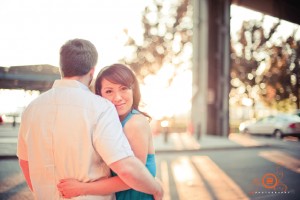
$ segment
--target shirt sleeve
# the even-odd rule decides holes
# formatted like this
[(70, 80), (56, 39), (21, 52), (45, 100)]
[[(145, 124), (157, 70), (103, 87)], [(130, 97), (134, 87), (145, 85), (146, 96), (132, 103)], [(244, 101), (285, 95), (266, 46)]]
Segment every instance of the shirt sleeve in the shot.
[(93, 139), (93, 143), (96, 150), (100, 155), (107, 165), (122, 159), (130, 156), (134, 156), (133, 152), (127, 139), (123, 131), (117, 112), (112, 104), (108, 103), (107, 109), (103, 112), (101, 114), (96, 125)]

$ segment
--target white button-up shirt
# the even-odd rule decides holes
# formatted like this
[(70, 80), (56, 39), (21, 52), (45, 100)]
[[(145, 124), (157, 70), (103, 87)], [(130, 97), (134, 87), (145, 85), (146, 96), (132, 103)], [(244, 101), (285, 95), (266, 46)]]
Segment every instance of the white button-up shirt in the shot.
[[(29, 105), (23, 113), (19, 133), (17, 156), (21, 159), (29, 161), (29, 169), (35, 198), (44, 200), (61, 198), (56, 186), (62, 178), (74, 178), (85, 182), (94, 181), (100, 178), (110, 176), (110, 170), (107, 165), (126, 157), (134, 155), (127, 140), (123, 132), (116, 110), (112, 103), (94, 94), (84, 85), (77, 81), (71, 80), (57, 80), (49, 91), (42, 94)], [(108, 200), (115, 199), (114, 194), (106, 196), (86, 196), (78, 197), (75, 199), (87, 199)]]

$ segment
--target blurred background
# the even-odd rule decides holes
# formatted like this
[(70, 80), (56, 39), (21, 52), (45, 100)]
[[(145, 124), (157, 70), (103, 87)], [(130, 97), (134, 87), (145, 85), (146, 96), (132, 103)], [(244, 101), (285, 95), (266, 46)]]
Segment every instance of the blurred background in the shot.
[(262, 3), (236, 0), (230, 1), (152, 0), (147, 1), (135, 0), (115, 0), (107, 1), (89, 0), (83, 1), (77, 0), (53, 1), (39, 0), (5, 0), (0, 2), (0, 21), (1, 27), (0, 44), (0, 114), (2, 123), (19, 123), (22, 111), (32, 100), (51, 87), (54, 80), (59, 78), (58, 58), (60, 46), (69, 39), (78, 38), (88, 39), (96, 45), (100, 56), (96, 73), (104, 66), (118, 62), (125, 63), (134, 70), (139, 79), (142, 92), (142, 108), (152, 116), (152, 129), (155, 134), (161, 132), (167, 127), (169, 131), (183, 132), (187, 131), (198, 136), (207, 134), (212, 135), (228, 136), (232, 132), (238, 132), (242, 122), (280, 113), (298, 114), (300, 107), (300, 37), (299, 18), (296, 11), (295, 1), (284, 1), (280, 4), (276, 1), (266, 1)]
[(81, 38), (89, 40), (98, 48), (99, 59), (96, 69), (96, 75), (103, 67), (119, 62), (124, 63), (132, 68), (138, 77), (142, 94), (141, 109), (151, 115), (152, 119), (151, 123), (157, 162), (157, 177), (162, 180), (165, 191), (164, 200), (215, 200), (230, 199), (234, 200), (261, 199), (267, 200), (286, 199), (300, 199), (300, 139), (300, 16), (299, 12), (300, 4), (298, 0), (108, 0), (0, 0), (0, 199), (14, 200), (25, 199), (33, 199), (21, 172), (16, 154), (17, 140), (20, 117), (24, 109), (31, 101), (50, 88), (55, 80), (60, 78), (59, 69), (59, 49), (68, 39)]

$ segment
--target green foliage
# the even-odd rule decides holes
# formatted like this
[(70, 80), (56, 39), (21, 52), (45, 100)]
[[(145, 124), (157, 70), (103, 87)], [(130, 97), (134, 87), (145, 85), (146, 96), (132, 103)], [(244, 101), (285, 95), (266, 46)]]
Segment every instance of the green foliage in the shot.
[[(156, 74), (164, 64), (170, 64), (179, 69), (183, 62), (186, 62), (185, 54), (192, 49), (191, 41), (192, 31), (192, 11), (189, 0), (177, 0), (173, 1), (153, 0), (148, 2), (149, 4), (145, 9), (142, 18), (142, 25), (144, 30), (143, 41), (140, 43), (129, 35), (128, 36), (128, 40), (126, 46), (132, 53), (131, 57), (124, 58), (123, 62), (131, 66), (141, 81), (149, 74)], [(177, 75), (178, 71), (175, 70), (173, 77)]]
[(237, 90), (242, 87), (246, 88), (245, 92), (248, 98), (253, 100), (253, 102), (262, 101), (270, 107), (274, 107), (275, 104), (278, 111), (286, 111), (287, 107), (282, 105), (285, 103), (299, 108), (300, 104), (300, 96), (299, 92), (300, 84), (300, 41), (295, 38), (296, 29), (286, 40), (282, 37), (278, 37), (278, 28), (281, 24), (281, 21), (275, 22), (269, 31), (264, 28), (264, 18), (259, 21), (253, 20), (244, 22), (241, 28), (238, 40), (236, 41), (232, 41), (232, 52), (231, 57), (232, 61), (231, 78), (234, 79), (239, 79), (239, 84), (232, 85), (232, 91)]

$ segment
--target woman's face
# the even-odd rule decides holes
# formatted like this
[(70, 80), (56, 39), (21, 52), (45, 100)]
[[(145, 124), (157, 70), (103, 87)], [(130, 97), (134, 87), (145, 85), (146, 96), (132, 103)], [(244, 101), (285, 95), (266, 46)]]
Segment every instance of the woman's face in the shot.
[(101, 92), (102, 96), (112, 102), (115, 106), (117, 110), (120, 120), (123, 120), (130, 111), (131, 111), (133, 103), (133, 93), (132, 89), (122, 85), (112, 83), (105, 79), (103, 79), (102, 82), (102, 87)]

